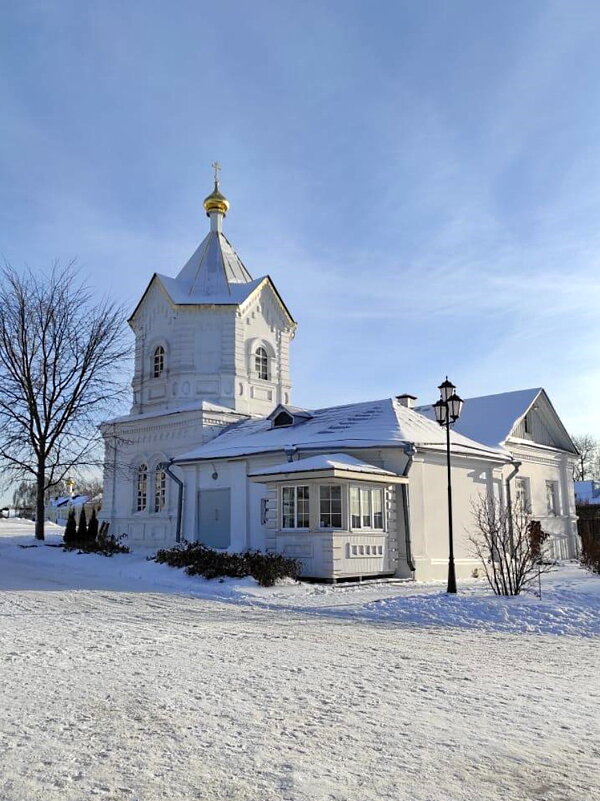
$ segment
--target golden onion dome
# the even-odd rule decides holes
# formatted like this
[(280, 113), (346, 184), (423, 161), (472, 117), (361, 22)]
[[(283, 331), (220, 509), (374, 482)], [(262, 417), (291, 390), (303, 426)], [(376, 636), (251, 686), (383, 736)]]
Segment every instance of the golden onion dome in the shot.
[(207, 214), (207, 216), (214, 211), (219, 212), (225, 216), (231, 206), (225, 196), (220, 193), (219, 188), (218, 181), (215, 181), (214, 189), (213, 192), (206, 197), (203, 204)]

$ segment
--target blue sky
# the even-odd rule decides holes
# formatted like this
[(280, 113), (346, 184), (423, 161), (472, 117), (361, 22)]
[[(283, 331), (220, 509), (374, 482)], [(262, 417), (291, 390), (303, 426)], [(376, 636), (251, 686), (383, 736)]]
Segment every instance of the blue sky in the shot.
[(291, 355), (296, 404), (321, 406), (411, 392), (427, 403), (447, 373), (464, 397), (544, 385), (570, 431), (600, 434), (598, 414), (600, 315), (600, 4), (592, 1), (355, 1), (199, 2), (150, 0), (62, 2), (22, 0), (0, 8), (0, 251), (13, 265), (39, 267), (76, 256), (89, 282), (133, 307), (154, 271), (176, 274), (208, 230), (201, 202), (211, 188), (211, 161), (222, 162), (221, 187), (232, 204), (224, 230), (253, 276), (270, 273), (300, 325)]

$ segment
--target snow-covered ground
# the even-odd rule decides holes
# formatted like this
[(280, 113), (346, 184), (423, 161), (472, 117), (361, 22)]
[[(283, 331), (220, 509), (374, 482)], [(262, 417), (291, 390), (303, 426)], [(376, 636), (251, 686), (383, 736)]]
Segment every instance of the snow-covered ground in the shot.
[[(534, 799), (553, 801), (600, 799), (598, 772), (600, 761), (600, 579), (568, 564), (544, 579), (543, 598), (497, 599), (477, 580), (461, 585), (459, 597), (447, 598), (440, 584), (404, 583), (333, 587), (287, 584), (263, 590), (250, 581), (207, 582), (146, 560), (144, 552), (108, 558), (76, 554), (33, 544), (31, 523), (0, 520), (0, 687), (0, 798), (4, 801), (78, 801), (82, 799), (293, 801), (452, 801)], [(61, 529), (48, 525), (49, 542), (59, 539)]]

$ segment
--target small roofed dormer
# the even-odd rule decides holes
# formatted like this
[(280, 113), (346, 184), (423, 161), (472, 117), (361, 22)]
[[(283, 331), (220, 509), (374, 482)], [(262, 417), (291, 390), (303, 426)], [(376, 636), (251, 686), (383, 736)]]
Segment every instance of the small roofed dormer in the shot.
[(268, 417), (267, 419), (271, 421), (271, 428), (280, 428), (293, 426), (312, 418), (312, 413), (307, 410), (294, 407), (284, 406), (283, 404), (279, 404)]
[(285, 410), (281, 410), (277, 415), (272, 421), (272, 428), (279, 428), (288, 426), (292, 426), (294, 423), (294, 417), (290, 413)]

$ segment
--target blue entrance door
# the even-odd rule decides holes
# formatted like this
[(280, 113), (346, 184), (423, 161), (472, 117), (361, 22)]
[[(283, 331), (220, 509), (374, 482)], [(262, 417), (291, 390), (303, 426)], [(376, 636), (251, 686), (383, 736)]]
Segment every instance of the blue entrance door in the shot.
[(198, 541), (210, 547), (223, 549), (229, 547), (231, 541), (230, 522), (230, 489), (219, 489), (215, 490), (199, 490), (198, 501), (199, 510), (198, 517), (199, 522), (197, 536)]

